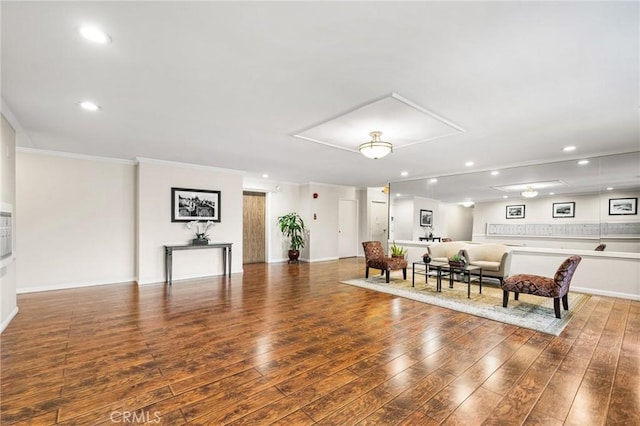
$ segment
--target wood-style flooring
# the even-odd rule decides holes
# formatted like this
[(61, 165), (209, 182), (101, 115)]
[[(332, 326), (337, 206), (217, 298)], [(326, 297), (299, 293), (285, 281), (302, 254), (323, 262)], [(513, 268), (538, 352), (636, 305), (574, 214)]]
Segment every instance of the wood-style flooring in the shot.
[(82, 425), (146, 423), (150, 424), (345, 425), (523, 425), (640, 425), (640, 302), (592, 296), (558, 337), (339, 283), (343, 279), (364, 276), (363, 259), (308, 264), (246, 264), (244, 274), (178, 282), (172, 286), (120, 284), (18, 295), (19, 313), (1, 336), (1, 424)]

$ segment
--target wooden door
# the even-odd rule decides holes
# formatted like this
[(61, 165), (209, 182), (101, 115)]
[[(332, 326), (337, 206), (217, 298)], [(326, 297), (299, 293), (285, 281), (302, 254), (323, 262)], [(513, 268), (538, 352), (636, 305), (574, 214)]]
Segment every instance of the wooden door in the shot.
[(265, 232), (266, 228), (265, 221), (266, 213), (265, 215), (266, 198), (264, 193), (250, 192), (243, 192), (243, 264), (265, 262)]

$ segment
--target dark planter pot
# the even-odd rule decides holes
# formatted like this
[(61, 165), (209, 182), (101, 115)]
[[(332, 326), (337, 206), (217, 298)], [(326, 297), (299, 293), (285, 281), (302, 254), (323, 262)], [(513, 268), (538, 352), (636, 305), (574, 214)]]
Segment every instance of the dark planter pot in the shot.
[(288, 253), (289, 261), (292, 262), (297, 262), (299, 258), (300, 254), (299, 250), (289, 250)]
[(449, 265), (453, 267), (462, 268), (466, 266), (466, 263), (464, 262), (458, 262), (448, 261)]
[(429, 263), (431, 262), (431, 258), (427, 256), (424, 256), (423, 258), (423, 262), (428, 264)]
[(192, 245), (207, 245), (209, 244), (209, 240), (205, 239), (192, 239)]

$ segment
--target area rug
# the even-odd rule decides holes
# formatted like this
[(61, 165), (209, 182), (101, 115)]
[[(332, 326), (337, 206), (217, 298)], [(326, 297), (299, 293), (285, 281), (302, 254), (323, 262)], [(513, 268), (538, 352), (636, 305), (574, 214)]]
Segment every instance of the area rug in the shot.
[(426, 285), (423, 276), (416, 277), (416, 287), (411, 287), (411, 280), (393, 279), (387, 284), (383, 276), (374, 276), (367, 279), (362, 278), (342, 281), (342, 283), (402, 297), (450, 309), (457, 311), (554, 335), (559, 335), (572, 318), (591, 296), (572, 292), (568, 293), (569, 311), (562, 310), (562, 319), (557, 319), (554, 312), (553, 299), (523, 294), (520, 295), (519, 301), (515, 301), (511, 292), (507, 309), (502, 307), (502, 299), (503, 293), (497, 282), (483, 280), (483, 291), (480, 295), (477, 281), (472, 281), (471, 288), (471, 298), (467, 298), (467, 284), (462, 282), (454, 282), (454, 288), (449, 288), (449, 279), (443, 279), (441, 293), (436, 291), (436, 279), (431, 277)]

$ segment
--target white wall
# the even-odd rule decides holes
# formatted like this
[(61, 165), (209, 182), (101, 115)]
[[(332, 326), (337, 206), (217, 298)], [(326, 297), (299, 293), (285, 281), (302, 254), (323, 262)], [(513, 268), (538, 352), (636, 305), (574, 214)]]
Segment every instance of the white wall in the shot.
[(421, 228), (417, 226), (418, 214), (414, 205), (414, 197), (409, 198), (392, 198), (390, 208), (390, 227), (389, 240), (417, 240), (419, 235), (424, 235), (424, 232), (416, 231)]
[[(481, 242), (486, 241), (533, 247), (543, 247), (565, 249), (591, 250), (602, 241), (607, 244), (607, 251), (633, 252), (640, 252), (640, 238), (631, 239), (590, 237), (572, 238), (565, 237), (495, 236), (486, 236), (486, 223), (509, 224), (525, 224), (529, 223), (544, 224), (567, 223), (591, 223), (636, 222), (640, 221), (640, 216), (636, 215), (610, 216), (608, 212), (608, 198), (616, 198), (639, 197), (640, 193), (634, 192), (611, 191), (601, 194), (592, 194), (577, 196), (546, 197), (526, 200), (522, 199), (476, 204), (473, 222), (473, 240)], [(575, 218), (552, 218), (552, 204), (560, 202), (575, 202)], [(506, 205), (525, 204), (525, 219), (505, 219)]]
[(0, 116), (1, 124), (0, 149), (0, 176), (1, 180), (0, 191), (0, 202), (1, 210), (11, 212), (13, 216), (12, 254), (0, 260), (0, 333), (4, 330), (11, 320), (18, 312), (16, 293), (16, 232), (15, 225), (17, 220), (15, 205), (16, 181), (16, 162), (15, 157), (16, 135), (14, 130), (4, 116)]
[[(242, 223), (243, 219), (242, 174), (236, 171), (146, 159), (139, 159), (137, 196), (138, 212), (137, 238), (138, 242), (138, 283), (142, 284), (164, 282), (164, 245), (189, 243), (194, 236), (192, 230), (187, 229), (184, 222), (171, 222), (171, 187), (217, 190), (221, 191), (220, 208), (220, 222), (208, 231), (212, 242), (233, 242), (233, 254), (232, 273), (242, 272)], [(173, 279), (177, 280), (204, 276), (221, 275), (223, 270), (221, 249), (176, 251), (173, 255)]]
[(472, 238), (474, 211), (474, 207), (466, 207), (455, 204), (444, 204), (440, 204), (439, 209), (442, 225), (439, 225), (438, 236), (450, 238), (455, 241), (470, 241)]
[(134, 238), (135, 202), (135, 165), (131, 162), (76, 156), (63, 156), (45, 151), (18, 149), (16, 168), (17, 185), (16, 210), (21, 219), (17, 223), (17, 292), (26, 292), (130, 281), (135, 280), (135, 247)]

